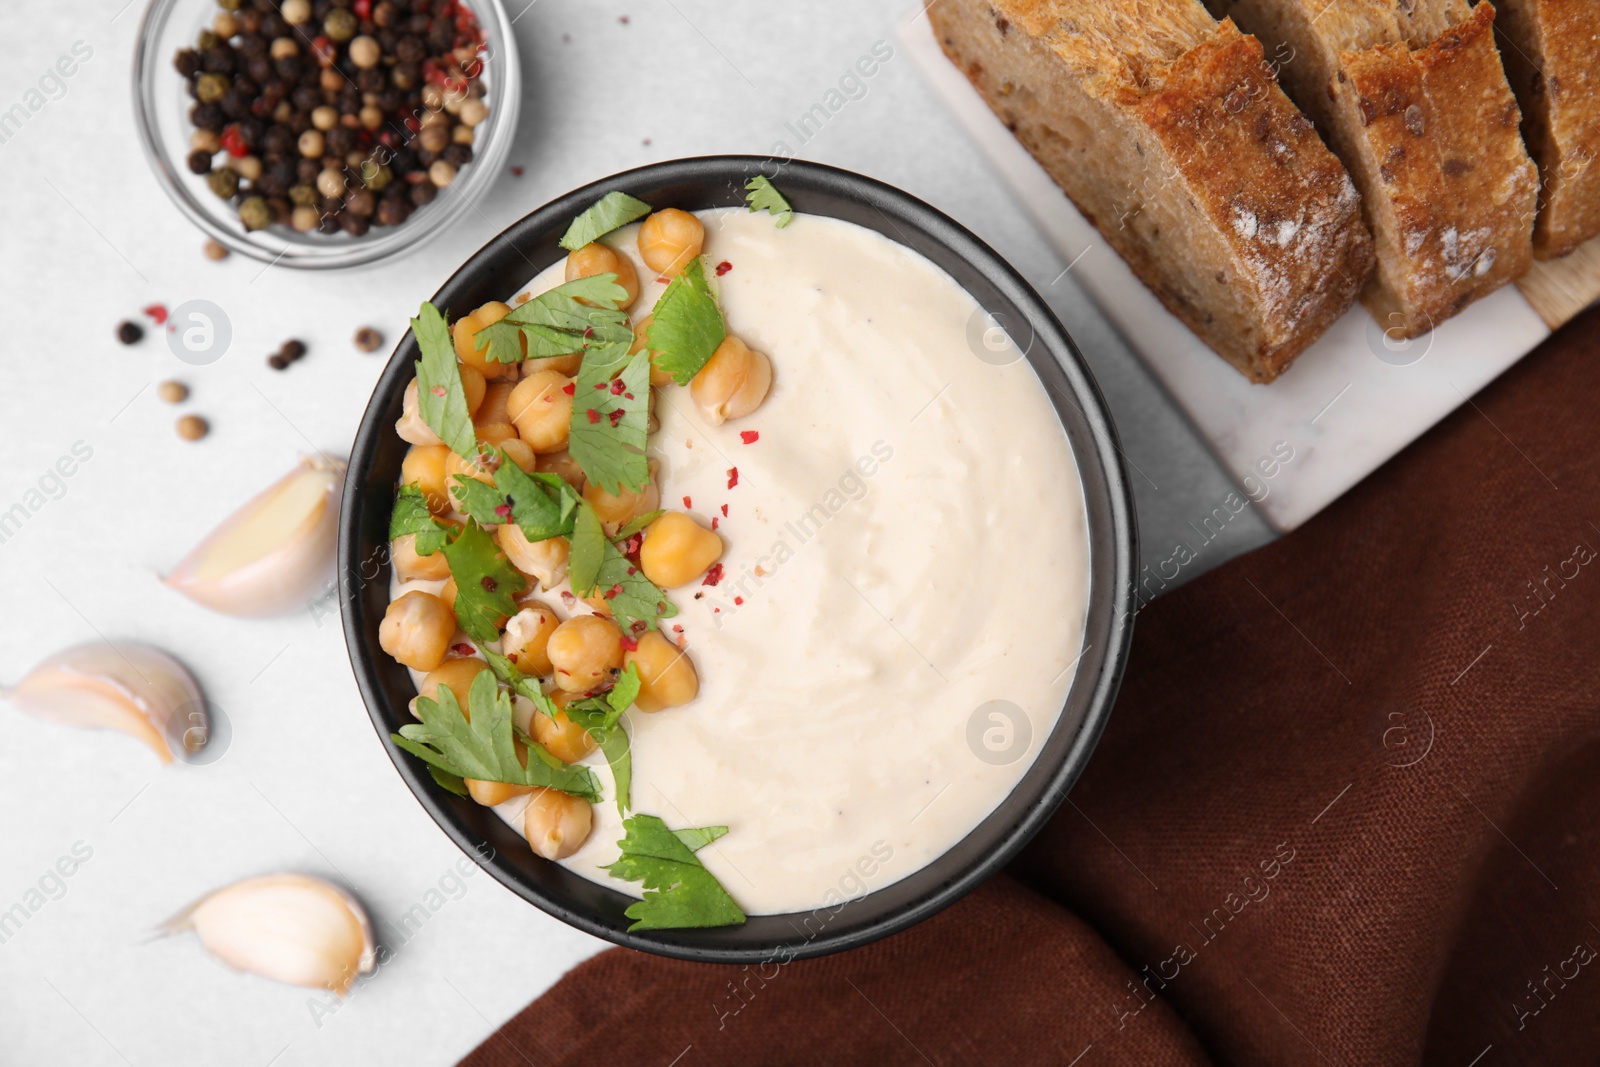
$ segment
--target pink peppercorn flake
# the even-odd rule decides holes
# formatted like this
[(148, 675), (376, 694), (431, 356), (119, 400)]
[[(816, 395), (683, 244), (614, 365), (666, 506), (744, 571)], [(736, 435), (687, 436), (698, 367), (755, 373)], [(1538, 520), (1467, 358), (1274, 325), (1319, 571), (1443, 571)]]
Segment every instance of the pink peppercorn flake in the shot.
[(731, 262), (725, 260), (717, 264), (715, 268), (715, 274), (720, 277), (731, 271), (732, 267)]
[(608, 413), (608, 417), (613, 428), (617, 427), (626, 414), (626, 410), (620, 409), (615, 409)]
[(563, 392), (570, 397), (575, 395), (575, 382), (568, 382), (562, 389)]
[(575, 605), (577, 601), (575, 595), (568, 591), (562, 591), (560, 595), (563, 602), (569, 608)]
[(475, 647), (469, 644), (463, 642), (451, 645), (451, 651), (460, 656), (473, 656), (477, 651)]
[(168, 316), (168, 310), (163, 304), (158, 303), (147, 306), (143, 309), (143, 313), (158, 325), (166, 324)]
[(737, 596), (733, 599), (736, 606), (742, 606), (744, 601), (741, 596)]
[(752, 430), (745, 430), (740, 432), (740, 438), (742, 442), (747, 445), (752, 444), (759, 440), (759, 432)]
[(638, 647), (638, 642), (624, 632), (621, 637), (621, 647), (626, 651), (636, 651)]
[(430, 392), (437, 397), (442, 398), (446, 396), (447, 392), (446, 388), (441, 385), (431, 387)]
[(591, 425), (598, 424), (601, 420), (601, 414), (595, 409), (591, 408), (587, 410), (588, 421)]
[(692, 509), (692, 497), (686, 494), (682, 499), (685, 509)]
[(702, 582), (703, 585), (713, 587), (719, 584), (723, 578), (725, 572), (723, 564), (719, 562), (713, 565), (707, 572)]
[(723, 517), (727, 517), (729, 513), (729, 507), (727, 504), (723, 504), (720, 509)]
[(715, 532), (718, 528), (719, 523), (719, 519), (717, 516), (713, 516), (711, 522), (711, 529)]
[[(737, 466), (728, 470), (728, 480), (727, 487), (731, 489), (737, 486), (739, 481), (739, 475)], [(726, 514), (725, 508), (723, 513)]]
[[(520, 166), (512, 166), (511, 171), (512, 175), (516, 177), (521, 177), (525, 170)], [(571, 40), (568, 36), (567, 40)]]
[(480, 584), (485, 591), (492, 593), (496, 591), (498, 587), (497, 581), (492, 577), (487, 575), (482, 577)]
[(610, 384), (610, 392), (614, 395), (621, 395), (624, 391), (626, 387), (625, 382), (620, 378), (612, 380)]
[(510, 519), (512, 512), (510, 505), (501, 505), (495, 509), (495, 514), (502, 519)]

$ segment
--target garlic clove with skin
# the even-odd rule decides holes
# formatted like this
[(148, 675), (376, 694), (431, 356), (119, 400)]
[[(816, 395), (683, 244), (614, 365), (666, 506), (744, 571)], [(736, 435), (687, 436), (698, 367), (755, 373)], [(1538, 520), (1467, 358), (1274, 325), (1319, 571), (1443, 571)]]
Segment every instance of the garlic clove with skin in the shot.
[(164, 763), (197, 755), (207, 742), (210, 723), (204, 699), (194, 678), (180, 663), (162, 651), (144, 645), (95, 642), (64, 649), (39, 663), (13, 689), (0, 691), (13, 704), (41, 718), (73, 727), (117, 729), (147, 744)]
[(164, 580), (165, 584), (211, 610), (237, 617), (256, 618), (287, 614), (305, 606), (326, 588), (334, 572), (338, 514), (345, 476), (344, 463), (321, 456), (304, 458), (297, 467), (230, 516), (186, 556)]
[(294, 985), (328, 989), (343, 997), (357, 978), (375, 969), (376, 949), (371, 923), (364, 908), (349, 892), (323, 879), (285, 872), (246, 879), (207, 894), (162, 925), (161, 932), (170, 935), (191, 929), (208, 952), (234, 969)]

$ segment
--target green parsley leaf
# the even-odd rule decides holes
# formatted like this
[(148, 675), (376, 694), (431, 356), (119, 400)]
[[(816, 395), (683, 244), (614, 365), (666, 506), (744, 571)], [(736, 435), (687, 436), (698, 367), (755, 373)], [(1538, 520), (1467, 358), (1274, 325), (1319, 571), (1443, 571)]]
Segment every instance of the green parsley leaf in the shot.
[(631, 344), (633, 337), (627, 313), (617, 309), (627, 293), (617, 282), (615, 274), (605, 273), (562, 284), (516, 307), (504, 318), (478, 331), (475, 338), (476, 347), (497, 363), (516, 363), (525, 358), (537, 358), (574, 354), (593, 344)]
[(776, 227), (781, 229), (792, 221), (794, 212), (791, 206), (764, 175), (755, 175), (745, 185), (747, 192), (746, 198), (749, 211), (756, 212), (765, 210), (776, 217)]
[(677, 616), (678, 610), (665, 593), (645, 576), (640, 568), (609, 540), (604, 545), (602, 561), (596, 579), (596, 585), (625, 633), (636, 637), (647, 629), (656, 629), (660, 621)]
[(645, 897), (624, 912), (633, 921), (628, 930), (700, 928), (742, 924), (747, 918), (728, 893), (695, 856), (695, 850), (726, 834), (726, 827), (705, 828), (674, 833), (656, 816), (640, 814), (624, 820), (625, 838), (618, 843), (623, 854), (608, 869), (616, 878), (643, 883)]
[(568, 703), (566, 710), (567, 717), (584, 728), (593, 737), (612, 770), (619, 813), (626, 818), (631, 802), (631, 741), (620, 719), (636, 700), (641, 684), (636, 664), (630, 662), (608, 692)]
[(466, 525), (443, 550), (457, 588), (455, 611), (460, 629), (480, 643), (498, 640), (500, 634), (497, 624), (500, 617), (517, 613), (514, 595), (526, 588), (526, 578), (512, 566), (496, 542), (476, 521), (469, 519)]
[(575, 218), (560, 242), (560, 246), (570, 251), (579, 249), (608, 233), (651, 213), (651, 206), (621, 191), (612, 191)]
[(420, 723), (405, 724), (391, 739), (401, 748), (450, 776), (554, 789), (597, 803), (601, 800), (598, 782), (588, 768), (564, 764), (536, 743), (527, 745), (528, 757), (526, 767), (517, 758), (510, 697), (500, 689), (492, 670), (479, 673), (469, 692), (470, 719), (464, 715), (450, 687), (440, 686), (437, 700), (419, 697), (416, 703)]
[(554, 720), (559, 709), (548, 695), (544, 693), (538, 679), (525, 676), (507, 656), (487, 648), (480, 649), (496, 676), (516, 693), (531, 701), (539, 712)]
[[(568, 444), (568, 450), (588, 479), (612, 494), (618, 494), (622, 486), (636, 491), (649, 481), (647, 456), (650, 361), (644, 350), (630, 358), (621, 344), (591, 347), (586, 353), (576, 378)], [(614, 369), (620, 358), (623, 362), (619, 375)]]
[(427, 556), (444, 547), (449, 538), (449, 529), (435, 519), (427, 505), (425, 495), (417, 485), (405, 485), (398, 490), (390, 524), (389, 537), (391, 541), (407, 535), (415, 535), (415, 545), (418, 555)]
[(570, 539), (569, 566), (569, 583), (574, 594), (581, 598), (591, 594), (597, 581), (608, 541), (598, 515), (586, 501), (580, 501)]
[(424, 422), (451, 450), (464, 457), (475, 455), (477, 443), (473, 425), (468, 409), (453, 342), (444, 316), (430, 303), (424, 303), (411, 323), (422, 357), (416, 362), (418, 381), (418, 410)]
[(429, 773), (435, 782), (446, 791), (458, 796), (469, 797), (470, 793), (463, 779), (459, 776), (450, 773), (432, 764), (428, 764)]
[(616, 540), (625, 540), (642, 531), (659, 518), (665, 513), (663, 509), (657, 509), (639, 516), (630, 521), (620, 528), (616, 536)]
[(656, 366), (674, 377), (679, 385), (687, 385), (711, 357), (726, 336), (725, 322), (706, 278), (701, 260), (697, 258), (669, 284), (653, 308), (653, 320), (649, 328), (649, 349), (656, 351)]

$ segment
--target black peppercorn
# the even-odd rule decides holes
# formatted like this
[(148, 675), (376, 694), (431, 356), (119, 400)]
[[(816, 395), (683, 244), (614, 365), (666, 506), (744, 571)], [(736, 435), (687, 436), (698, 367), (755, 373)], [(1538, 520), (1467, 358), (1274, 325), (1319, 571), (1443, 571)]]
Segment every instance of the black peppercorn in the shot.
[(353, 237), (361, 237), (367, 234), (370, 228), (370, 220), (347, 210), (339, 216), (339, 225), (346, 233)]
[(379, 93), (387, 86), (388, 80), (383, 71), (377, 68), (369, 68), (358, 71), (356, 77), (356, 85), (362, 93)]
[(241, 31), (245, 34), (254, 36), (260, 34), (262, 21), (262, 11), (254, 9), (245, 9), (236, 16)]
[(246, 66), (246, 70), (250, 77), (259, 82), (265, 83), (274, 80), (276, 70), (273, 61), (267, 55), (259, 55), (249, 59)]
[(433, 200), (437, 193), (437, 189), (430, 181), (423, 181), (411, 186), (411, 201), (418, 208), (425, 206)]
[(191, 78), (201, 70), (201, 57), (194, 49), (182, 49), (174, 56), (174, 67), (184, 77)]
[(288, 361), (297, 360), (304, 356), (307, 350), (306, 345), (297, 339), (289, 339), (282, 344), (278, 354)]
[(275, 70), (280, 77), (290, 82), (298, 81), (305, 68), (305, 60), (300, 55), (291, 55), (275, 60)]
[(219, 105), (224, 115), (230, 119), (240, 119), (250, 114), (253, 101), (251, 97), (231, 89), (219, 100)]
[(447, 162), (459, 168), (471, 162), (473, 157), (473, 151), (471, 145), (459, 144), (450, 144), (442, 154), (442, 158)]
[(455, 31), (449, 22), (443, 19), (435, 21), (428, 35), (428, 44), (435, 53), (443, 53), (448, 51), (454, 46)]
[(323, 214), (319, 219), (318, 228), (318, 232), (327, 235), (337, 234), (341, 231), (341, 227), (338, 221), (337, 216), (329, 214)]
[(270, 155), (286, 155), (295, 149), (297, 138), (295, 134), (288, 126), (280, 124), (274, 124), (267, 129), (262, 141), (262, 149)]
[(325, 134), (325, 146), (329, 155), (342, 158), (355, 148), (355, 135), (351, 130), (343, 126), (336, 126)]
[(200, 103), (190, 109), (190, 119), (197, 128), (207, 130), (214, 133), (220, 133), (226, 125), (226, 118), (219, 105), (212, 103)]
[(363, 217), (370, 217), (376, 212), (376, 199), (371, 191), (363, 188), (357, 188), (349, 192), (346, 197), (346, 207), (350, 212)]
[(274, 9), (262, 13), (260, 31), (261, 35), (269, 40), (287, 35), (290, 29), (279, 13)]
[(281, 196), (275, 196), (268, 199), (267, 205), (271, 214), (272, 222), (277, 225), (288, 226), (291, 222), (294, 205), (287, 199)]
[(267, 362), (270, 367), (275, 370), (281, 371), (287, 368), (289, 364), (289, 360), (285, 359), (281, 354), (275, 354), (267, 358)]
[(322, 104), (322, 92), (315, 86), (300, 85), (292, 91), (290, 98), (295, 108), (301, 111), (310, 112)]
[(408, 201), (399, 198), (387, 197), (380, 201), (377, 208), (376, 219), (377, 224), (381, 226), (397, 226), (404, 222), (410, 213), (410, 205)]
[(131, 321), (123, 321), (117, 326), (116, 336), (123, 345), (131, 345), (140, 341), (144, 335), (143, 329), (137, 324)]
[(403, 146), (395, 149), (389, 164), (393, 171), (400, 174), (408, 173), (419, 169), (419, 163), (414, 150), (408, 147)]
[(395, 56), (401, 63), (418, 64), (429, 55), (427, 46), (421, 38), (411, 34), (407, 34), (398, 41), (394, 51)]
[(196, 150), (187, 156), (187, 165), (190, 171), (197, 175), (209, 174), (212, 167), (212, 153), (201, 150)]
[(266, 125), (263, 121), (252, 116), (244, 119), (239, 124), (239, 131), (247, 145), (253, 146), (259, 143), (265, 133)]
[(208, 73), (231, 74), (235, 69), (235, 57), (231, 48), (223, 43), (219, 43), (205, 51), (201, 58), (202, 69)]
[(322, 167), (321, 161), (316, 159), (306, 159), (302, 158), (296, 162), (296, 174), (297, 184), (314, 186), (318, 175)]

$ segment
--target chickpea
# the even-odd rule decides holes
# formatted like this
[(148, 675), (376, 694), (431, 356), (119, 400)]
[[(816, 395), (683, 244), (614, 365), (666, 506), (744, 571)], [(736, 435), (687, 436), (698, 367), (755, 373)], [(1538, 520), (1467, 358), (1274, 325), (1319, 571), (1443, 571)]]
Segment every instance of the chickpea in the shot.
[(580, 368), (582, 361), (582, 353), (526, 359), (523, 363), (522, 378), (530, 377), (542, 371), (555, 371), (570, 377), (575, 376)]
[(614, 619), (614, 612), (610, 604), (600, 592), (581, 599), (587, 605), (598, 615), (607, 619)]
[(456, 480), (457, 476), (469, 478), (488, 484), (493, 484), (493, 474), (486, 469), (487, 457), (469, 459), (450, 451), (447, 457), (445, 466), (447, 483), (451, 501), (459, 506), (461, 501), (460, 488)]
[[(526, 795), (532, 791), (532, 787), (515, 785), (507, 783), (469, 779), (464, 779), (471, 798), (480, 805), (492, 807), (518, 796)], [(519, 741), (513, 741), (520, 759), (526, 766), (525, 747)]]
[(575, 490), (581, 494), (586, 484), (586, 478), (580, 466), (567, 450), (539, 455), (536, 469), (540, 472), (556, 474)]
[(528, 443), (518, 438), (513, 437), (496, 442), (508, 459), (524, 472), (531, 473), (537, 469), (537, 455)]
[(509, 415), (520, 437), (530, 445), (536, 453), (558, 452), (566, 449), (569, 437), (573, 398), (566, 390), (574, 380), (556, 371), (542, 371), (521, 379), (508, 400)]
[(549, 639), (561, 621), (549, 606), (536, 599), (520, 603), (521, 610), (508, 621), (501, 648), (523, 674), (540, 677), (548, 676), (554, 671), (548, 655)]
[(481, 402), (473, 413), (474, 426), (480, 429), (485, 426), (511, 423), (508, 404), (510, 396), (517, 383), (510, 380), (499, 380), (486, 385)]
[(507, 441), (516, 439), (515, 427), (509, 423), (487, 423), (481, 426), (475, 426), (475, 435), (481, 444), (500, 446)]
[(765, 354), (750, 348), (742, 341), (730, 334), (723, 341), (690, 383), (691, 395), (706, 421), (714, 426), (749, 414), (758, 408), (769, 391), (772, 381), (771, 362)]
[(502, 302), (491, 301), (458, 320), (452, 329), (452, 333), (456, 354), (463, 364), (476, 370), (488, 379), (515, 378), (519, 372), (516, 364), (503, 364), (489, 360), (486, 351), (480, 351), (477, 347), (477, 333), (482, 329), (500, 320), (510, 313), (511, 308)]
[(448, 446), (440, 445), (413, 445), (403, 460), (400, 479), (402, 484), (415, 484), (425, 494), (429, 508), (436, 512), (447, 511), (450, 506), (446, 468), (447, 461), (452, 454)]
[(617, 307), (625, 310), (637, 300), (639, 289), (637, 273), (630, 259), (624, 255), (599, 242), (593, 242), (569, 253), (565, 266), (565, 280), (569, 282), (608, 273), (616, 275), (616, 282), (627, 294)]
[(534, 852), (550, 861), (569, 857), (580, 848), (592, 830), (592, 809), (588, 801), (551, 789), (541, 789), (534, 792), (524, 810), (523, 820), (524, 834)]
[(664, 277), (676, 277), (702, 251), (704, 243), (704, 226), (694, 215), (680, 209), (668, 208), (651, 214), (642, 224), (638, 234), (638, 246), (641, 257), (649, 268)]
[(442, 551), (437, 551), (427, 556), (418, 555), (415, 546), (416, 534), (407, 534), (395, 540), (391, 547), (391, 560), (401, 581), (424, 580), (443, 580), (449, 577), (448, 562)]
[(419, 690), (419, 697), (437, 699), (440, 688), (448, 688), (454, 694), (461, 709), (470, 718), (468, 699), (472, 684), (479, 673), (489, 668), (484, 660), (473, 657), (446, 660), (426, 675)]
[(598, 747), (596, 740), (586, 729), (571, 720), (564, 709), (571, 698), (570, 694), (558, 690), (551, 697), (560, 709), (554, 719), (542, 714), (535, 714), (532, 720), (530, 732), (534, 739), (555, 757), (565, 763), (576, 762)]
[(568, 538), (555, 537), (537, 541), (529, 541), (521, 528), (514, 523), (508, 522), (496, 527), (496, 539), (501, 550), (518, 570), (533, 577), (547, 590), (559, 584), (567, 575), (570, 547)]
[[(635, 355), (648, 344), (648, 331), (653, 321), (653, 315), (647, 315), (634, 326), (634, 341), (629, 350), (629, 355)], [(660, 355), (659, 351), (652, 349), (650, 353), (650, 384), (654, 387), (664, 386), (675, 380), (670, 374), (658, 368), (657, 361)]]
[(567, 692), (582, 693), (592, 691), (610, 679), (613, 671), (620, 669), (622, 662), (621, 633), (614, 624), (602, 618), (590, 615), (574, 617), (560, 624), (548, 639), (547, 652), (553, 666), (556, 685)]
[(660, 494), (658, 479), (659, 463), (653, 459), (648, 462), (649, 480), (641, 490), (635, 492), (624, 485), (619, 485), (619, 494), (611, 494), (597, 483), (587, 483), (582, 493), (603, 523), (621, 525), (638, 516), (654, 510), (660, 506)]
[(724, 543), (717, 533), (701, 525), (690, 516), (679, 512), (667, 512), (646, 528), (639, 555), (640, 566), (646, 577), (659, 586), (669, 589), (685, 585), (699, 577), (723, 555)]
[(422, 671), (433, 671), (443, 660), (451, 638), (456, 630), (456, 621), (453, 611), (434, 595), (419, 591), (404, 593), (389, 605), (379, 630), (380, 645), (386, 653), (407, 667)]
[(698, 692), (698, 675), (688, 655), (657, 631), (650, 631), (639, 638), (636, 649), (625, 653), (624, 664), (635, 663), (642, 684), (634, 705), (640, 710), (649, 713), (685, 704), (694, 699)]

